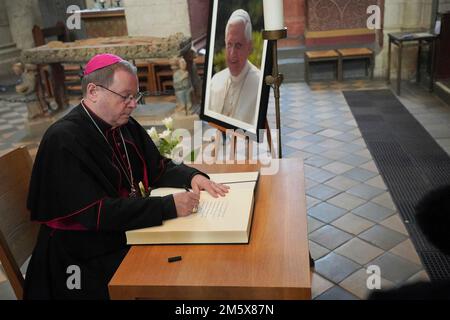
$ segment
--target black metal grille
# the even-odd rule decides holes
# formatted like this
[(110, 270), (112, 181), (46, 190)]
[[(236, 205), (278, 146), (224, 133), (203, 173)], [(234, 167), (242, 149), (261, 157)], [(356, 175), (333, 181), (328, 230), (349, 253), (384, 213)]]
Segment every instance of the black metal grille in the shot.
[(346, 91), (344, 95), (359, 127), (362, 135), (398, 210), (405, 223), (411, 238), (431, 279), (450, 279), (450, 257), (440, 252), (429, 243), (415, 222), (415, 207), (422, 197), (432, 190), (450, 183), (450, 157), (389, 90), (368, 90), (364, 91)]

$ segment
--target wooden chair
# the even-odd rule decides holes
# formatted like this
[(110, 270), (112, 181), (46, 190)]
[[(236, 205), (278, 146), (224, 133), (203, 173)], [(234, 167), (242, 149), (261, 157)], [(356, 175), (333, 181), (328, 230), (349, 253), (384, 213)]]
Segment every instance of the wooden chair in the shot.
[(151, 83), (152, 79), (151, 75), (150, 64), (147, 60), (139, 59), (137, 59), (132, 61), (133, 65), (137, 68), (137, 74), (139, 82), (139, 91), (154, 91)]
[(336, 74), (336, 79), (338, 79), (339, 69), (338, 70), (339, 62), (339, 57), (338, 53), (334, 50), (322, 50), (320, 51), (306, 51), (304, 55), (305, 68), (304, 70), (305, 82), (309, 84), (310, 80), (310, 63), (315, 62), (333, 61), (336, 62), (336, 69), (335, 76)]
[(163, 82), (168, 80), (172, 80), (173, 78), (173, 71), (170, 64), (170, 59), (161, 59), (159, 60), (154, 62), (155, 80), (156, 86), (158, 91), (162, 92), (164, 90), (163, 87)]
[(171, 80), (166, 80), (162, 82), (162, 92), (165, 93), (170, 92), (174, 90), (173, 85), (173, 81)]
[(26, 201), (31, 173), (32, 167), (32, 160), (26, 148), (27, 147), (20, 147), (1, 156), (0, 159), (0, 260), (17, 298), (22, 300), (23, 294), (24, 278), (19, 268), (21, 267), (31, 254), (35, 245), (38, 231), (38, 224), (30, 222), (29, 212), (26, 207)]
[(36, 25), (33, 26), (32, 32), (35, 46), (45, 45), (47, 38), (52, 37), (56, 37), (57, 40), (63, 42), (68, 42), (69, 38), (67, 32), (67, 30), (63, 22), (58, 21), (54, 27), (46, 28), (42, 28)]

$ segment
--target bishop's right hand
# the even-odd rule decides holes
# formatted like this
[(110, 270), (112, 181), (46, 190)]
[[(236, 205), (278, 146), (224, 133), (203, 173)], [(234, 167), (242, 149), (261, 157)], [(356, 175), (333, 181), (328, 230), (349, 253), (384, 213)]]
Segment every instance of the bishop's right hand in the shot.
[(192, 192), (182, 192), (184, 193), (179, 193), (173, 194), (173, 196), (177, 212), (177, 216), (182, 217), (187, 216), (195, 211), (195, 208), (198, 208), (200, 196), (199, 194)]

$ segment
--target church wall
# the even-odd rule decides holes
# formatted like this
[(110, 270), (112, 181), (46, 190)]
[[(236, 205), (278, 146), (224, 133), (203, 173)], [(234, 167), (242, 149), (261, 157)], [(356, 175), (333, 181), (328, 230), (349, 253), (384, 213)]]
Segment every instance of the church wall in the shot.
[(366, 44), (375, 41), (375, 35), (374, 31), (367, 29), (367, 8), (371, 5), (379, 5), (383, 1), (375, 0), (361, 0), (357, 1), (347, 0), (306, 0), (306, 29), (305, 36), (307, 45), (325, 45), (355, 43), (361, 43)]
[(296, 46), (304, 44), (305, 20), (305, 0), (283, 0), (284, 18), (286, 28), (287, 26), (288, 32), (287, 39), (280, 41), (280, 47), (285, 46)]
[[(380, 77), (386, 77), (387, 68), (388, 38), (388, 33), (399, 32), (406, 32), (420, 30), (429, 30), (431, 24), (432, 8), (432, 0), (385, 0), (384, 15), (383, 46), (376, 58), (375, 69), (375, 76)], [(416, 73), (417, 55), (417, 46), (404, 48), (402, 58), (402, 79), (410, 79), (414, 77)], [(397, 58), (397, 47), (393, 45), (392, 49), (391, 72), (391, 78), (396, 78)]]
[(450, 11), (450, 0), (440, 0), (439, 3), (439, 12), (441, 12), (441, 13)]
[(188, 4), (186, 0), (126, 0), (123, 4), (126, 16), (128, 32), (130, 36), (154, 36), (163, 37), (168, 36), (177, 32), (181, 32), (188, 36), (191, 36), (189, 17)]

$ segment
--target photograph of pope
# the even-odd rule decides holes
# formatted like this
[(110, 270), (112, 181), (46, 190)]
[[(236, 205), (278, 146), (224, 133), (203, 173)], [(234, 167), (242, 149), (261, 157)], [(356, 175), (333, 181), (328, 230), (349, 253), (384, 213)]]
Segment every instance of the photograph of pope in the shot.
[(244, 9), (236, 9), (230, 16), (227, 22), (225, 30), (225, 59), (227, 67), (214, 75), (211, 80), (210, 89), (209, 110), (240, 121), (253, 125), (256, 121), (257, 113), (258, 90), (261, 79), (261, 71), (247, 59), (253, 51), (252, 30), (252, 24), (249, 14)]

